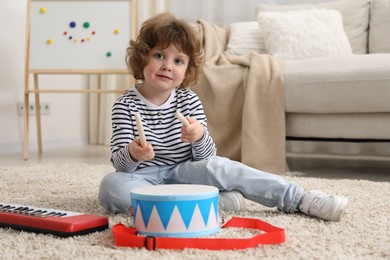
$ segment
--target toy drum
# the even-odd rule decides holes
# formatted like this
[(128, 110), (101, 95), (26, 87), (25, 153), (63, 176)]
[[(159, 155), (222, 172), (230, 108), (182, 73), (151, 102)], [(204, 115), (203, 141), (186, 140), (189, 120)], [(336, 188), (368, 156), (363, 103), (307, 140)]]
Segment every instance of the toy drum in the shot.
[(219, 191), (216, 187), (203, 185), (180, 185), (173, 184), (171, 185), (159, 185), (136, 188), (131, 191), (131, 195), (134, 218), (134, 225), (138, 234), (151, 236), (186, 237), (192, 237), (205, 236), (219, 232), (218, 213), (218, 195)]

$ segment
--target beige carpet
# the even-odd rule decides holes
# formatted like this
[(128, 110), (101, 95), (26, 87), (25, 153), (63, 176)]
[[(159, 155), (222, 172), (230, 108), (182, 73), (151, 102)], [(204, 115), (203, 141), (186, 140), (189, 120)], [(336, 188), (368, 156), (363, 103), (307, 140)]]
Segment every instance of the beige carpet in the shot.
[[(181, 251), (166, 250), (150, 251), (142, 249), (118, 248), (114, 246), (112, 234), (110, 229), (101, 232), (79, 237), (63, 238), (40, 234), (17, 231), (6, 228), (0, 229), (0, 250), (2, 259), (116, 259), (149, 259), (153, 258), (164, 259), (260, 259), (381, 259), (390, 259), (390, 182), (374, 182), (358, 180), (332, 180), (289, 176), (285, 177), (297, 182), (307, 189), (320, 189), (327, 192), (340, 194), (349, 198), (350, 204), (340, 223), (326, 222), (297, 214), (283, 214), (248, 201), (248, 212), (234, 215), (245, 217), (258, 217), (272, 224), (286, 229), (287, 242), (283, 244), (274, 246), (261, 246), (252, 249), (231, 251), (211, 251), (188, 249)], [(123, 215), (109, 216), (98, 204), (96, 200), (99, 182), (104, 175), (114, 169), (110, 165), (64, 164), (33, 164), (24, 166), (0, 167), (0, 202), (29, 205), (38, 207), (51, 208), (87, 213), (107, 215), (110, 219), (110, 225), (120, 222), (127, 223), (127, 218)], [(239, 229), (229, 229), (218, 232), (217, 237), (250, 237), (253, 233)], [(232, 214), (225, 214), (228, 219)]]

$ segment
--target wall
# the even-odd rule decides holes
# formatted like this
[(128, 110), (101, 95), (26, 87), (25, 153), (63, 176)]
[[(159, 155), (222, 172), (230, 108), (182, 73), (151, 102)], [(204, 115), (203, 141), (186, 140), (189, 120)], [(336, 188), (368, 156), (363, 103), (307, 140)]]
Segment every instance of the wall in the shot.
[(238, 0), (197, 0), (195, 5), (193, 0), (164, 0), (166, 10), (172, 12), (179, 17), (191, 21), (195, 21), (200, 18), (213, 22), (220, 25), (226, 25), (235, 22), (254, 20), (256, 16), (255, 11), (255, 6), (262, 3), (269, 4), (283, 4), (306, 3), (316, 3), (329, 1), (331, 0)]

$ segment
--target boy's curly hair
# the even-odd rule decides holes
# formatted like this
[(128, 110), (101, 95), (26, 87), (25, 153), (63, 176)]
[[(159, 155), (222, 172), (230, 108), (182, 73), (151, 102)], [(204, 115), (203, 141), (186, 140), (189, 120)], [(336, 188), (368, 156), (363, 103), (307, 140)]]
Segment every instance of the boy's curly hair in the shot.
[(162, 13), (149, 19), (143, 23), (139, 34), (136, 40), (137, 41), (131, 40), (128, 49), (127, 47), (126, 62), (132, 75), (138, 80), (144, 80), (143, 69), (147, 64), (149, 51), (157, 46), (165, 49), (172, 43), (179, 50), (185, 53), (189, 58), (189, 62), (184, 79), (182, 83), (181, 87), (188, 87), (193, 86), (198, 83), (202, 70), (202, 65), (203, 57), (201, 47), (201, 43), (198, 34), (192, 26), (183, 20), (179, 20), (173, 15), (169, 13)]

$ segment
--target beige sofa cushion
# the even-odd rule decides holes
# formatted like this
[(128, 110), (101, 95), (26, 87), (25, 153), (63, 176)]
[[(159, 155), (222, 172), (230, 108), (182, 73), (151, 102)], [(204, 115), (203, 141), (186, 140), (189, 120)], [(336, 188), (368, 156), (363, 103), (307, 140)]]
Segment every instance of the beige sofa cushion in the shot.
[(258, 5), (256, 9), (257, 13), (261, 11), (279, 11), (300, 10), (317, 8), (334, 9), (342, 13), (344, 29), (347, 35), (353, 51), (356, 54), (368, 53), (368, 26), (369, 20), (370, 0), (341, 0), (339, 1), (335, 1), (317, 4), (307, 4), (285, 5), (274, 5), (262, 4)]
[(257, 18), (259, 23), (259, 27), (262, 27), (262, 32), (267, 53), (282, 60), (289, 60), (340, 55), (352, 55), (352, 51), (347, 37), (344, 31), (343, 26), (342, 17), (339, 11), (327, 9), (313, 9), (311, 10), (301, 10), (285, 12), (260, 12)]
[(317, 114), (304, 114), (286, 113), (286, 135), (290, 137), (334, 138), (357, 139), (389, 139), (390, 119), (390, 113), (372, 113), (350, 114), (323, 114), (320, 116)]
[(390, 0), (373, 0), (371, 10), (370, 28), (369, 37), (369, 53), (390, 53)]
[(264, 41), (260, 32), (258, 23), (254, 21), (249, 21), (247, 22), (241, 22), (233, 23), (229, 25), (229, 38), (225, 53), (227, 55), (244, 55), (253, 52), (262, 53), (266, 53), (265, 47), (264, 45)]
[(364, 54), (359, 55), (332, 57), (326, 57), (302, 60), (284, 61), (285, 71), (284, 77), (285, 81), (285, 104), (287, 113), (365, 113), (390, 112), (390, 54)]

